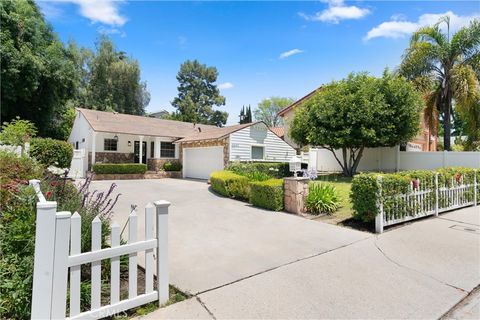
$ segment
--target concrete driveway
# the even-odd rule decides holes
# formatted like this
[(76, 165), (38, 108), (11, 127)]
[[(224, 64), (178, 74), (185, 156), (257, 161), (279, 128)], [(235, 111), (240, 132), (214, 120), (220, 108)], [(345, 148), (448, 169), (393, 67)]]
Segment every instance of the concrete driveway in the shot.
[[(161, 180), (118, 181), (118, 190), (123, 193), (114, 217), (120, 224), (126, 220), (130, 204), (135, 203), (142, 207), (150, 201), (164, 199), (173, 203), (170, 212), (170, 267), (171, 283), (195, 296), (190, 299), (159, 310), (145, 317), (151, 319), (176, 318), (243, 319), (250, 318), (412, 318), (433, 319), (443, 316), (480, 284), (480, 211), (473, 207), (442, 215), (438, 218), (424, 219), (389, 231), (379, 236), (308, 220), (284, 213), (277, 213), (261, 210), (240, 202), (216, 196), (210, 192), (205, 182), (165, 179)], [(107, 188), (111, 182), (102, 181), (93, 183), (96, 188)]]

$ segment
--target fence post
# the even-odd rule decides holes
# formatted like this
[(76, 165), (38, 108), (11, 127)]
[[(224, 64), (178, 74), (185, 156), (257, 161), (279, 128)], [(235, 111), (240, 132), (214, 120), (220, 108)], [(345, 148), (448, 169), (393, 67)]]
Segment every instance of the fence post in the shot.
[(157, 239), (158, 243), (157, 252), (157, 287), (159, 303), (161, 305), (165, 304), (169, 299), (169, 282), (168, 259), (168, 209), (170, 205), (170, 202), (163, 200), (155, 202), (157, 221)]
[(383, 201), (382, 198), (382, 178), (381, 176), (377, 176), (377, 184), (378, 188), (377, 193), (377, 207), (378, 211), (375, 220), (375, 229), (376, 233), (383, 233), (384, 221)]
[(477, 184), (478, 183), (477, 178), (477, 170), (474, 170), (474, 206), (477, 207), (477, 201), (478, 197)]
[(437, 171), (435, 174), (435, 216), (438, 216), (439, 212), (439, 191), (438, 178), (439, 174)]
[[(37, 209), (35, 239), (34, 266), (33, 277), (32, 302), (31, 319), (47, 319), (51, 318), (52, 294), (53, 280), (54, 250), (56, 215), (57, 203), (53, 201), (43, 201), (37, 203)], [(34, 186), (38, 185), (39, 180), (30, 180), (30, 185)]]

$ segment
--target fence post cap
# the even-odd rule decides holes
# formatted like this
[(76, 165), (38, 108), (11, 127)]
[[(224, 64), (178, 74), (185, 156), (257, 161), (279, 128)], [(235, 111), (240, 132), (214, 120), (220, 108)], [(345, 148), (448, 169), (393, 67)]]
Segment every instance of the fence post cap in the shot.
[(71, 217), (71, 212), (67, 211), (60, 211), (62, 212), (57, 212), (56, 214), (56, 218), (59, 219), (66, 219)]
[(57, 206), (57, 202), (55, 201), (46, 201), (44, 202), (37, 202), (37, 208), (56, 208)]
[(154, 204), (157, 207), (169, 207), (171, 203), (169, 201), (163, 200), (157, 200), (159, 201), (155, 201)]
[(148, 204), (144, 207), (147, 209), (147, 208), (151, 208), (155, 207), (153, 203), (149, 202), (150, 203), (146, 203)]
[(34, 185), (40, 183), (40, 180), (38, 179), (32, 179), (30, 180), (29, 181), (29, 185)]

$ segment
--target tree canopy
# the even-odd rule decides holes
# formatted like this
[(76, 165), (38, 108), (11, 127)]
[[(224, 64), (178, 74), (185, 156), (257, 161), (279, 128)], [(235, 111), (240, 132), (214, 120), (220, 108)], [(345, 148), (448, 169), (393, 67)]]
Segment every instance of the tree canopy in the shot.
[[(419, 129), (419, 116), (423, 103), (421, 97), (410, 82), (403, 78), (394, 76), (386, 71), (382, 78), (375, 78), (366, 73), (350, 74), (347, 78), (340, 81), (335, 81), (322, 87), (314, 96), (304, 102), (296, 109), (294, 118), (290, 126), (290, 134), (294, 141), (301, 145), (311, 145), (325, 148), (331, 151), (342, 168), (344, 175), (351, 176), (355, 173), (363, 153), (364, 148), (389, 147), (408, 142), (416, 135)], [(334, 152), (341, 149), (341, 158)]]
[(292, 98), (282, 97), (269, 97), (271, 98), (264, 99), (258, 104), (257, 109), (253, 112), (256, 120), (265, 122), (269, 127), (275, 127), (279, 126), (283, 124), (283, 120), (278, 114), (279, 111), (292, 104), (296, 100)]
[(176, 78), (179, 82), (178, 91), (178, 95), (172, 102), (172, 106), (177, 110), (173, 113), (172, 118), (177, 120), (189, 122), (215, 125), (220, 126), (225, 125), (228, 117), (228, 113), (224, 111), (214, 110), (213, 108), (225, 105), (225, 98), (221, 94), (215, 83), (219, 74), (215, 67), (210, 67), (195, 60), (187, 60), (181, 66)]
[[(440, 19), (436, 25), (419, 28), (411, 37), (410, 44), (405, 53), (399, 69), (400, 73), (415, 83), (417, 87), (423, 92), (426, 106), (425, 113), (431, 131), (436, 133), (439, 119), (441, 116), (443, 125), (444, 145), (445, 150), (451, 150), (450, 143), (452, 115), (455, 116), (454, 101), (458, 106), (459, 110), (464, 109), (458, 115), (462, 116), (476, 114), (475, 105), (476, 96), (478, 96), (478, 78), (480, 62), (480, 20), (474, 19), (467, 27), (463, 27), (452, 36), (450, 34), (450, 20), (447, 16)], [(468, 125), (478, 125), (478, 122), (470, 119)], [(474, 132), (476, 128), (470, 128), (468, 132)], [(442, 30), (442, 26), (446, 26), (446, 31)], [(463, 112), (469, 109), (474, 112)]]

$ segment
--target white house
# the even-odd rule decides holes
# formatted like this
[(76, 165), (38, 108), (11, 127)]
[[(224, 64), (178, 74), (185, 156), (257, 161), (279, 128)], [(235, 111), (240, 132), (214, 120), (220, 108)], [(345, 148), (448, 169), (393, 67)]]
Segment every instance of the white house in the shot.
[(166, 161), (177, 160), (183, 163), (183, 177), (207, 179), (212, 171), (221, 170), (231, 161), (256, 161), (285, 162), (295, 155), (295, 149), (277, 136), (262, 122), (230, 126), (219, 128), (214, 126), (115, 113), (78, 108), (72, 131), (68, 140), (76, 150), (85, 150), (74, 154), (84, 155), (81, 161), (83, 167), (82, 175), (91, 168), (91, 163), (145, 163), (151, 171), (159, 171)]

